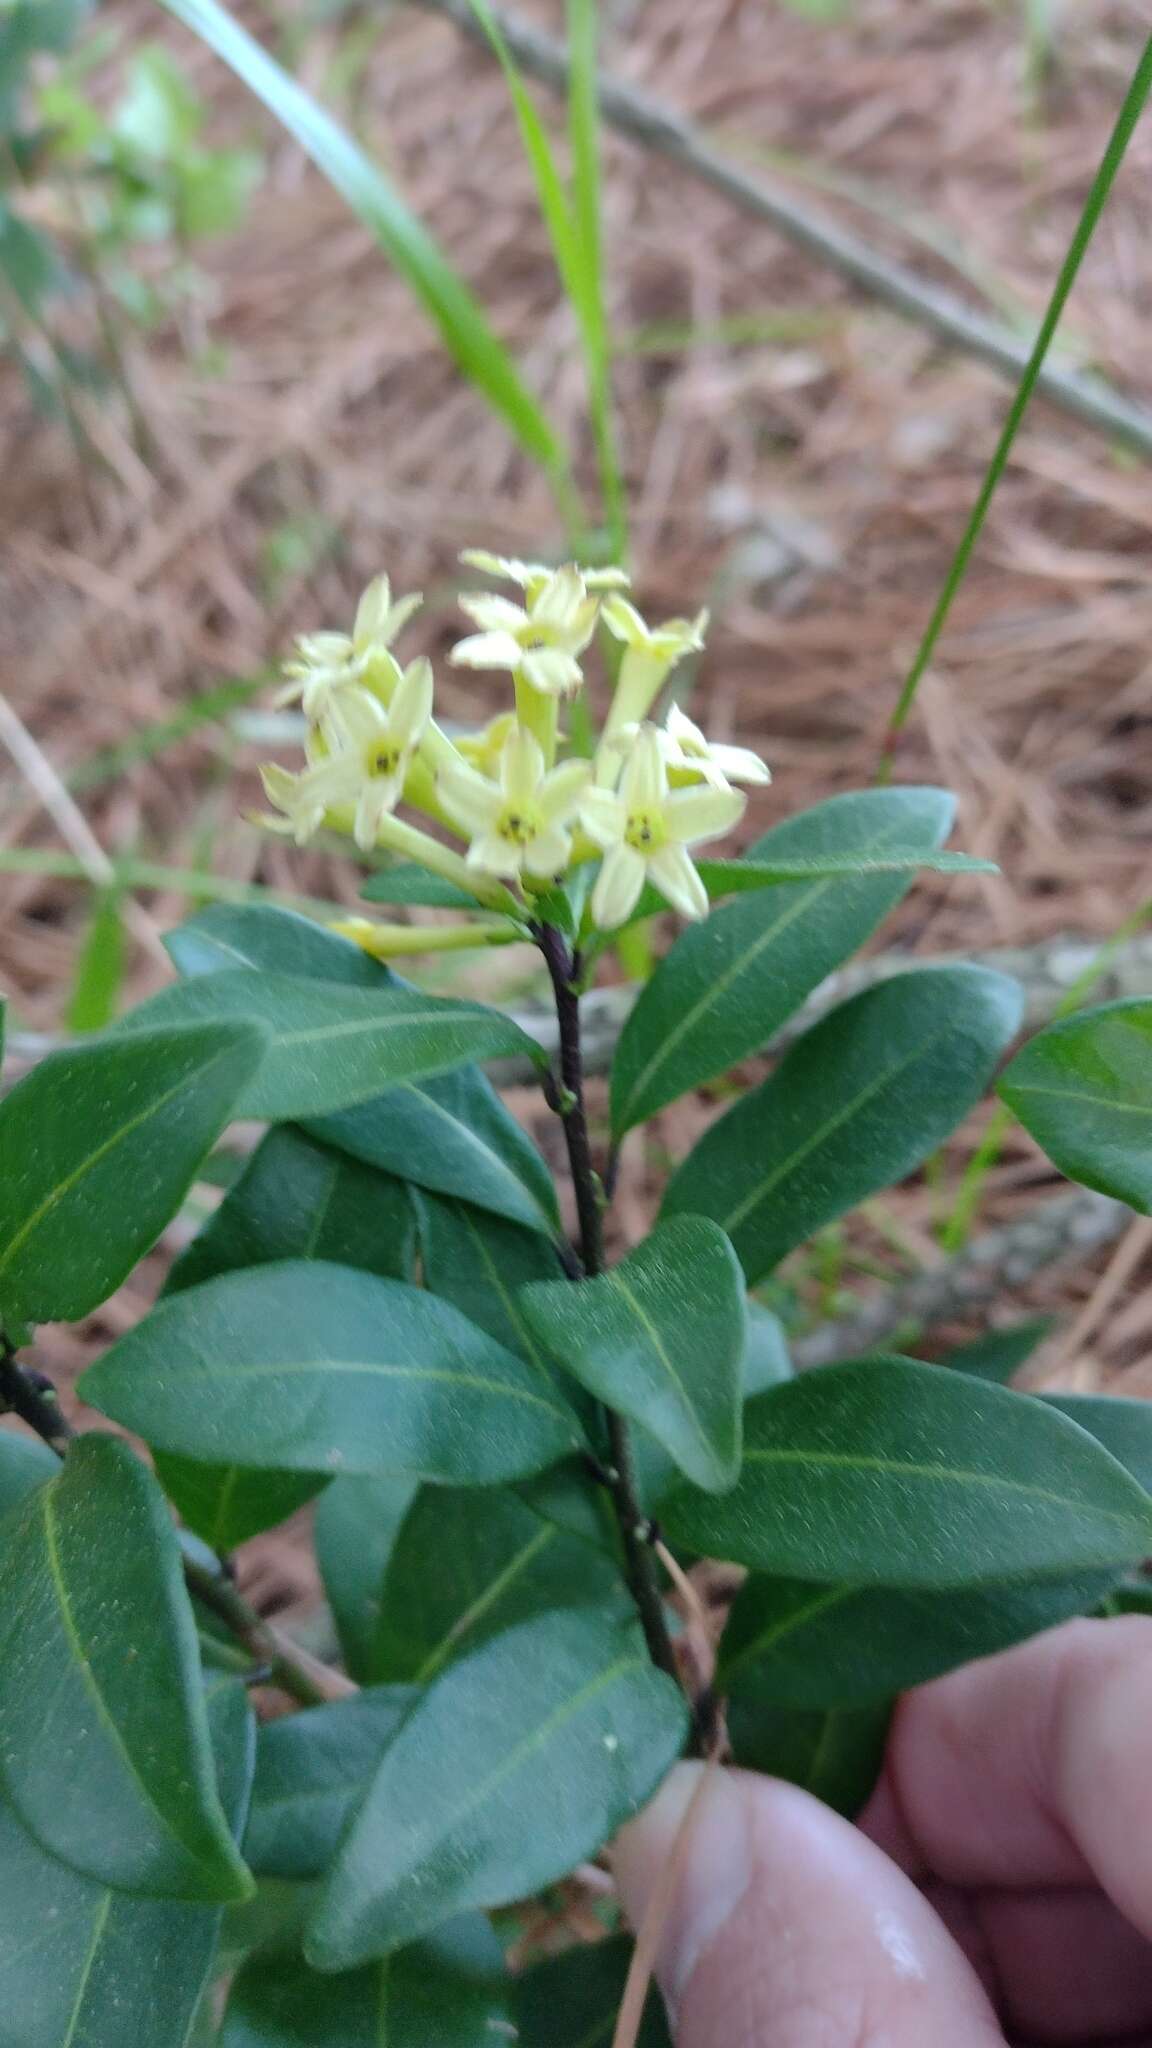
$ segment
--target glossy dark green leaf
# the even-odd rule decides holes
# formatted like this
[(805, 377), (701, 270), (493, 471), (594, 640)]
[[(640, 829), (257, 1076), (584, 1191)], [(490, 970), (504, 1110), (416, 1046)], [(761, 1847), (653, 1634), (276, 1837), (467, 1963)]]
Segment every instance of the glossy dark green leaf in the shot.
[(317, 1495), (328, 1482), (319, 1474), (250, 1470), (234, 1464), (209, 1463), (159, 1451), (154, 1453), (156, 1475), (185, 1525), (203, 1539), (215, 1553), (225, 1555), (256, 1534), (279, 1525)]
[(251, 1887), (216, 1792), (193, 1622), (183, 1584), (178, 1543), (159, 1488), (127, 1444), (94, 1433), (76, 1440), (57, 1478), (35, 1492), (9, 1524), (0, 1557), (0, 1787), (26, 1828), (51, 1854), (100, 1882), (151, 1896), (213, 1901), (243, 1897)]
[(17, 1084), (0, 1107), (0, 1315), (11, 1324), (81, 1317), (113, 1293), (177, 1211), (198, 1166), (235, 1109), (263, 1054), (262, 1034), (233, 1021), (91, 1041), (50, 1055)]
[(236, 1183), (170, 1271), (164, 1291), (167, 1295), (226, 1272), (286, 1258), (326, 1259), (397, 1279), (412, 1279), (415, 1256), (415, 1220), (405, 1183), (320, 1143), (289, 1124), (272, 1128), (259, 1143)]
[(750, 1402), (745, 1411), (745, 1458), (737, 1488), (715, 1498), (681, 1491), (663, 1503), (663, 1517), (674, 1535), (698, 1551), (784, 1576), (900, 1588), (975, 1586), (1015, 1579), (1052, 1578), (1134, 1563), (1152, 1547), (1152, 1505), (1129, 1474), (1085, 1433), (1033, 1398), (907, 1359), (878, 1357), (808, 1372)]
[(163, 1301), (84, 1375), (84, 1398), (159, 1448), (206, 1461), (324, 1474), (406, 1472), (451, 1483), (485, 1483), (528, 1475), (570, 1451), (578, 1434), (574, 1415), (535, 1370), (425, 1291), (324, 1261), (289, 1261), (222, 1276)]
[[(635, 1943), (624, 1935), (598, 1942), (575, 1946), (530, 1968), (514, 1980), (513, 2010), (519, 2048), (611, 2048)], [(651, 1988), (635, 2048), (674, 2048), (658, 1990)]]
[(531, 1231), (463, 1202), (452, 1201), (423, 1192), (414, 1196), (419, 1221), (424, 1283), (434, 1294), (452, 1303), (500, 1343), (528, 1359), (545, 1378), (552, 1378), (553, 1368), (547, 1352), (529, 1322), (518, 1290), (532, 1282), (556, 1280), (561, 1271), (555, 1249), (539, 1231)]
[(320, 1877), (330, 1864), (344, 1829), (373, 1776), (383, 1753), (418, 1694), (408, 1686), (370, 1687), (349, 1698), (285, 1716), (263, 1725), (259, 1732), (251, 1806), (244, 1847), (246, 1858), (256, 1875), (303, 1880)]
[(238, 1114), (275, 1121), (317, 1118), (371, 1099), (386, 1084), (423, 1078), (478, 1058), (516, 1053), (542, 1059), (540, 1047), (508, 1017), (483, 1005), (433, 997), (397, 984), (377, 990), (235, 968), (177, 983), (150, 999), (117, 1027), (117, 1041), (155, 1025), (207, 1021), (249, 1023), (262, 1028), (266, 1040), (260, 1066), (241, 1098)]
[[(535, 1515), (597, 1551), (617, 1557), (619, 1548), (619, 1534), (614, 1514), (604, 1486), (593, 1480), (584, 1458), (571, 1456), (515, 1487), (516, 1494)], [(674, 1471), (662, 1450), (649, 1439), (656, 1454)]]
[(22, 1504), (36, 1488), (55, 1477), (59, 1471), (59, 1460), (49, 1448), (37, 1439), (18, 1435), (7, 1429), (0, 1429), (0, 1519)]
[[(829, 876), (747, 894), (684, 931), (643, 991), (622, 1032), (612, 1070), (612, 1123), (617, 1136), (692, 1088), (722, 1072), (763, 1045), (821, 981), (857, 949), (905, 893), (914, 877), (909, 873)], [(748, 859), (758, 862), (843, 855), (882, 857), (890, 847), (931, 853), (951, 830), (955, 803), (946, 791), (901, 787), (838, 796), (782, 823), (749, 848)]]
[(851, 1708), (899, 1693), (961, 1665), (992, 1654), (1094, 1608), (1115, 1583), (1116, 1571), (1106, 1569), (1079, 1576), (942, 1593), (903, 1591), (751, 1575), (738, 1594), (722, 1639), (716, 1686), (721, 1696), (745, 1696), (793, 1709)]
[(1145, 1399), (1098, 1395), (1054, 1394), (1044, 1396), (1045, 1405), (1058, 1411), (1085, 1430), (1136, 1478), (1145, 1491), (1152, 1493), (1152, 1403)]
[[(5, 1880), (0, 1900), (0, 2048), (165, 2048), (186, 2048), (219, 1937), (220, 1910), (201, 1904), (139, 1898), (105, 1886), (62, 1863), (39, 1847), (6, 1803), (0, 1802), (0, 1854)], [(244, 1687), (228, 1679), (210, 1690), (208, 1712), (221, 1803), (236, 1834), (242, 1832), (252, 1769), (253, 1726)], [(69, 1794), (77, 1797), (83, 1777), (75, 1780)]]
[[(549, 1233), (559, 1226), (552, 1177), (542, 1157), (477, 1068), (465, 1067), (420, 1084), (404, 1084), (355, 1107), (311, 1122), (312, 1133), (358, 1159), (434, 1191), (453, 1196)], [(186, 976), (244, 967), (375, 989), (401, 986), (388, 968), (345, 939), (293, 913), (270, 907), (215, 905), (199, 913), (166, 940), (177, 967)]]
[(421, 1188), (460, 1199), (536, 1231), (554, 1235), (559, 1227), (554, 1182), (544, 1159), (483, 1074), (476, 1067), (468, 1066), (421, 1083), (402, 1084), (352, 1109), (308, 1122), (311, 1133), (373, 1166), (389, 1171)]
[(603, 1401), (644, 1425), (698, 1486), (719, 1490), (734, 1483), (740, 1464), (742, 1384), (741, 1375), (746, 1335), (746, 1303), (739, 1263), (723, 1231), (703, 1219), (685, 1215), (659, 1227), (610, 1271), (575, 1286), (569, 1281), (533, 1283), (521, 1295), (525, 1315), (551, 1356)]
[(711, 1126), (673, 1176), (662, 1213), (712, 1216), (730, 1236), (751, 1285), (766, 1277), (786, 1254), (857, 1203), (906, 1176), (946, 1138), (989, 1085), (999, 1056), (1018, 1028), (1022, 998), (1017, 984), (989, 970), (962, 967), (918, 971), (894, 977), (839, 1006), (795, 1044), (772, 1075)]
[[(780, 1320), (756, 1301), (748, 1302), (744, 1352), (740, 1372), (742, 1402), (793, 1376)], [(640, 1502), (647, 1512), (656, 1513), (665, 1494), (680, 1482), (677, 1467), (667, 1451), (642, 1425), (633, 1431), (633, 1452)], [(543, 1485), (551, 1475), (545, 1474), (534, 1485)]]
[(830, 1708), (806, 1712), (776, 1704), (769, 1686), (756, 1687), (757, 1674), (751, 1674), (729, 1695), (726, 1719), (735, 1764), (795, 1783), (846, 1817), (855, 1817), (870, 1796), (882, 1768), (892, 1704), (884, 1700), (852, 1709)]
[(317, 1560), (349, 1674), (362, 1683), (369, 1674), (380, 1608), (380, 1591), (385, 1568), (395, 1537), (420, 1483), (410, 1476), (341, 1477), (328, 1487), (318, 1503), (314, 1526), (314, 1542)]
[(360, 888), (360, 896), (369, 902), (402, 905), (415, 905), (475, 911), (479, 908), (476, 897), (417, 863), (397, 863), (368, 876)]
[(304, 916), (278, 906), (213, 904), (201, 909), (183, 924), (165, 935), (164, 944), (181, 978), (188, 979), (227, 970), (257, 969), (268, 973), (301, 977), (378, 990), (397, 986), (396, 977), (354, 942)]
[(245, 1965), (231, 1990), (219, 2048), (495, 2048), (514, 2037), (509, 2016), (511, 1988), (498, 1941), (483, 1916), (469, 1915), (454, 1921), (409, 1948), (346, 1974), (320, 1974), (296, 1957), (257, 1958)]
[(941, 1363), (975, 1377), (1003, 1384), (1009, 1383), (1034, 1350), (1047, 1338), (1054, 1326), (1053, 1318), (1041, 1317), (986, 1331), (974, 1341), (947, 1354)]
[(403, 1946), (457, 1911), (492, 1906), (533, 1894), (597, 1850), (649, 1797), (681, 1750), (687, 1727), (687, 1704), (675, 1683), (653, 1667), (636, 1624), (620, 1624), (615, 1607), (608, 1616), (583, 1608), (539, 1617), (495, 1637), (448, 1669), (427, 1691), (384, 1754), (377, 1775), (324, 1888), (306, 1946), (317, 1966), (337, 1970)]
[(514, 1494), (503, 1489), (423, 1487), (410, 1508), (391, 1551), (380, 1592), (380, 1614), (370, 1669), (374, 1680), (428, 1684), (449, 1663), (489, 1637), (535, 1615), (565, 1607), (610, 1605), (614, 1595), (626, 1600), (617, 1567), (581, 1539), (540, 1518)]
[(695, 864), (711, 900), (764, 888), (824, 878), (925, 871), (951, 874), (998, 873), (997, 863), (956, 853), (934, 853), (917, 849), (907, 852), (894, 848), (882, 856), (864, 852), (779, 860), (761, 859), (700, 860)]
[(1065, 1176), (1125, 1201), (1143, 1213), (1152, 1213), (1152, 999), (1118, 1001), (1069, 1016), (1047, 1027), (1022, 1048), (1007, 1068), (1000, 1085), (1000, 1095)]

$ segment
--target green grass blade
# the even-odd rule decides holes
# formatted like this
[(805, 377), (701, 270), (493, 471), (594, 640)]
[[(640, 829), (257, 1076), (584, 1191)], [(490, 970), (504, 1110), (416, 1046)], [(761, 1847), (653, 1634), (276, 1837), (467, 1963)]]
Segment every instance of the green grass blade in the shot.
[[(173, 891), (196, 901), (279, 906), (324, 919), (349, 915), (347, 907), (253, 883), (248, 883), (202, 870), (176, 867), (130, 858), (112, 858), (114, 882), (121, 892), (140, 890)], [(75, 856), (39, 848), (1, 848), (0, 872), (91, 883), (88, 866)]]
[(509, 426), (524, 449), (551, 474), (560, 492), (566, 483), (568, 462), (554, 431), (475, 299), (436, 243), (376, 165), (332, 117), (250, 36), (219, 0), (161, 0), (166, 9), (201, 38), (275, 115), (361, 219), (371, 228), (395, 266), (432, 315), (456, 364)]
[(582, 274), (578, 306), (586, 360), (590, 409), (609, 538), (614, 556), (622, 558), (628, 544), (626, 498), (616, 442), (611, 383), (612, 346), (604, 292), (604, 275), (597, 60), (598, 0), (568, 0), (569, 84), (568, 109), (576, 251)]
[(1144, 46), (1061, 268), (1030, 356), (972, 512), (896, 706), (887, 735), (877, 779), (886, 783), (890, 778), (896, 744), (912, 708), (919, 685), (929, 665), (981, 533), (993, 497), (1006, 468), (1017, 435), (1080, 268), (1152, 86), (1152, 41), (1150, 37)]
[(82, 948), (66, 1016), (68, 1031), (78, 1034), (102, 1030), (115, 1019), (126, 964), (120, 892), (114, 888), (98, 893)]

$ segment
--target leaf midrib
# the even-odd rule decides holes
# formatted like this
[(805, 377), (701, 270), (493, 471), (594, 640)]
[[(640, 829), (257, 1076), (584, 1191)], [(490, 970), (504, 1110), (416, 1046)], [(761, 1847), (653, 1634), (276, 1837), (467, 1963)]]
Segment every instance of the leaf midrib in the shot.
[(659, 1362), (672, 1382), (680, 1405), (713, 1474), (723, 1470), (723, 1465), (708, 1438), (683, 1380), (666, 1349), (658, 1329), (634, 1292), (622, 1276), (621, 1268), (617, 1267), (605, 1278), (619, 1293), (640, 1324)]
[(1107, 1110), (1110, 1114), (1152, 1118), (1152, 1104), (1094, 1095), (1082, 1091), (1026, 1081), (1013, 1081), (1005, 1093), (1012, 1096), (1035, 1095), (1055, 1098), (1064, 1103), (1076, 1103)]
[(502, 1395), (544, 1408), (546, 1412), (567, 1423), (572, 1421), (571, 1416), (530, 1388), (522, 1387), (511, 1381), (491, 1380), (482, 1375), (450, 1368), (324, 1358), (320, 1360), (261, 1361), (224, 1370), (208, 1366), (190, 1365), (182, 1368), (180, 1378), (181, 1391), (196, 1382), (209, 1385), (224, 1383), (236, 1385), (258, 1377), (312, 1373), (321, 1376), (340, 1374), (448, 1381), (456, 1385)]
[(533, 1560), (559, 1534), (555, 1528), (544, 1525), (520, 1550), (458, 1616), (439, 1642), (429, 1653), (414, 1676), (413, 1683), (426, 1685), (437, 1675), (451, 1655), (454, 1647), (475, 1627), (526, 1570)]
[[(994, 1489), (1044, 1501), (1062, 1509), (1083, 1509), (1084, 1503), (1037, 1484), (996, 1473), (984, 1473), (965, 1467), (951, 1467), (934, 1462), (905, 1460), (876, 1455), (806, 1449), (764, 1448), (754, 1447), (745, 1450), (744, 1463), (787, 1465), (882, 1473), (904, 1479), (930, 1479)], [(1133, 1527), (1133, 1517), (1116, 1509), (1105, 1507), (1092, 1503), (1089, 1512), (1128, 1528)]]

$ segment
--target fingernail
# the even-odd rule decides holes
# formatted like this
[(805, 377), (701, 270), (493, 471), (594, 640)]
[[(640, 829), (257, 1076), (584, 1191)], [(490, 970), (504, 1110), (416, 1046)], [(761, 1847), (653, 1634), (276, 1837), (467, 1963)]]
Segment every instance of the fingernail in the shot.
[(632, 1926), (638, 1931), (649, 1903), (674, 1854), (679, 1866), (657, 1952), (656, 1970), (674, 2025), (680, 2000), (701, 1956), (740, 1905), (753, 1876), (753, 1857), (745, 1803), (725, 1771), (712, 1769), (690, 1816), (686, 1842), (678, 1838), (705, 1766), (698, 1762), (677, 1764), (650, 1805), (623, 1829), (613, 1848), (612, 1861), (621, 1898)]

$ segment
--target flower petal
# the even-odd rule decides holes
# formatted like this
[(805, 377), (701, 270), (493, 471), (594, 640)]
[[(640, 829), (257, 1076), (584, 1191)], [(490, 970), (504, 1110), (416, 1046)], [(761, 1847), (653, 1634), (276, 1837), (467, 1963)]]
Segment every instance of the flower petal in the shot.
[(648, 870), (651, 878), (672, 907), (687, 918), (704, 918), (709, 908), (707, 892), (691, 859), (682, 845), (667, 845), (649, 859)]
[(617, 639), (630, 646), (642, 648), (648, 640), (648, 629), (640, 613), (628, 600), (617, 595), (610, 595), (601, 606), (601, 616), (605, 624)]
[(523, 859), (524, 850), (493, 831), (481, 833), (473, 841), (466, 856), (467, 865), (503, 878), (513, 878), (519, 875)]
[(389, 713), (375, 696), (353, 684), (330, 695), (325, 712), (324, 724), (326, 736), (339, 747), (365, 747), (389, 731)]
[(571, 851), (571, 838), (569, 833), (558, 825), (552, 824), (539, 831), (524, 850), (524, 865), (535, 875), (551, 877), (559, 875), (567, 867)]
[(492, 631), (468, 636), (453, 647), (449, 659), (453, 664), (482, 669), (495, 668), (518, 669), (521, 663), (522, 652), (517, 642), (509, 632)]
[(664, 813), (669, 839), (681, 845), (689, 845), (721, 836), (735, 826), (746, 808), (747, 799), (742, 792), (730, 789), (719, 790), (705, 787), (674, 790), (667, 798)]
[(502, 793), (497, 786), (462, 762), (448, 761), (439, 771), (436, 781), (437, 794), (450, 818), (466, 835), (471, 836), (485, 832), (492, 826), (503, 805)]
[(668, 794), (667, 773), (660, 736), (654, 727), (646, 725), (641, 727), (626, 760), (620, 786), (621, 799), (628, 811), (652, 811), (663, 807)]
[(593, 890), (591, 908), (592, 920), (602, 929), (614, 929), (627, 919), (639, 898), (645, 875), (645, 861), (637, 851), (621, 843), (614, 846), (606, 854)]
[(507, 799), (522, 806), (535, 805), (538, 790), (544, 775), (545, 764), (543, 752), (535, 736), (518, 723), (507, 736), (501, 753), (500, 780), (502, 791)]
[(540, 626), (563, 628), (575, 617), (587, 600), (586, 586), (578, 568), (568, 563), (551, 574), (530, 607), (531, 622)]
[(709, 749), (710, 762), (724, 775), (731, 779), (753, 784), (769, 784), (772, 779), (770, 769), (754, 751), (741, 747), (724, 744), (712, 744)]
[(550, 771), (539, 784), (536, 794), (537, 807), (545, 820), (551, 825), (562, 825), (575, 815), (590, 784), (592, 772), (591, 764), (585, 760), (573, 759)]
[(589, 837), (600, 847), (608, 849), (620, 843), (626, 824), (626, 809), (620, 797), (606, 788), (594, 788), (586, 792), (580, 807), (580, 820)]
[(529, 617), (524, 608), (508, 598), (492, 593), (463, 593), (458, 598), (459, 608), (484, 631), (505, 631), (515, 634), (524, 629)]
[(526, 681), (544, 695), (560, 695), (578, 687), (582, 680), (582, 672), (573, 655), (558, 648), (544, 648), (518, 653), (517, 663)]
[(388, 718), (389, 733), (395, 744), (411, 750), (418, 744), (431, 718), (434, 688), (432, 664), (426, 657), (419, 657), (405, 670), (392, 698)]

